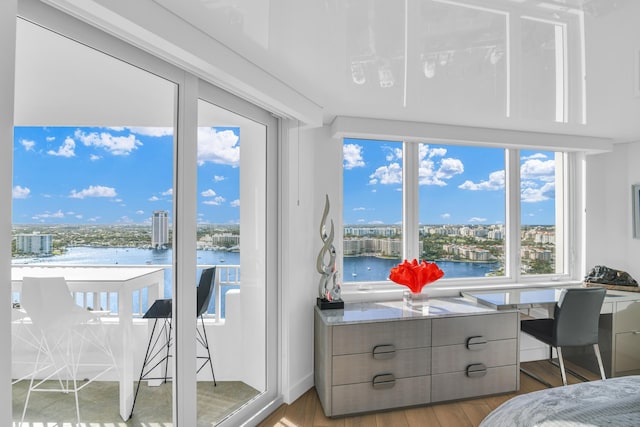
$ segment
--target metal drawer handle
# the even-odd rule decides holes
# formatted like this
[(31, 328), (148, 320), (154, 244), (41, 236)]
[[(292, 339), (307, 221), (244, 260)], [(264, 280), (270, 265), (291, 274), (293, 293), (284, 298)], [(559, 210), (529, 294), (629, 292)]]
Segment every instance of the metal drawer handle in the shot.
[(467, 349), (472, 350), (481, 350), (486, 348), (487, 346), (487, 339), (482, 336), (475, 336), (468, 338), (466, 344)]
[(395, 383), (395, 378), (393, 374), (381, 374), (373, 377), (372, 383), (373, 389), (386, 389), (394, 387)]
[(487, 369), (485, 365), (481, 363), (477, 363), (479, 364), (472, 364), (466, 367), (466, 375), (471, 378), (480, 377), (484, 377), (487, 373)]
[(392, 359), (395, 355), (395, 345), (378, 345), (373, 348), (373, 358), (379, 360)]

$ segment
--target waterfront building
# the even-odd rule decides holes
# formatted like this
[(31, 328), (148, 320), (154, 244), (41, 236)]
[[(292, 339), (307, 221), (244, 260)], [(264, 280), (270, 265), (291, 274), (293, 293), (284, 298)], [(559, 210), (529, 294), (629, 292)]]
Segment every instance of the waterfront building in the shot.
[(33, 234), (22, 234), (16, 236), (16, 248), (17, 252), (25, 254), (50, 255), (52, 251), (52, 235), (48, 234), (39, 234), (35, 233)]
[(169, 242), (168, 211), (162, 210), (153, 211), (152, 218), (152, 240), (151, 244), (153, 248), (158, 249), (167, 247)]

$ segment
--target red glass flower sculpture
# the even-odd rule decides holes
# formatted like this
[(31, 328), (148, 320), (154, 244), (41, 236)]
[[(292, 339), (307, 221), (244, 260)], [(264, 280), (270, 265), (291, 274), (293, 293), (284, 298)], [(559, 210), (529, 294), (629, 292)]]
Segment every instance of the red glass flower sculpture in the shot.
[(423, 261), (420, 263), (415, 259), (410, 262), (406, 260), (391, 269), (389, 278), (394, 282), (408, 287), (412, 293), (420, 293), (423, 287), (428, 284), (433, 283), (444, 276), (444, 272), (434, 263)]

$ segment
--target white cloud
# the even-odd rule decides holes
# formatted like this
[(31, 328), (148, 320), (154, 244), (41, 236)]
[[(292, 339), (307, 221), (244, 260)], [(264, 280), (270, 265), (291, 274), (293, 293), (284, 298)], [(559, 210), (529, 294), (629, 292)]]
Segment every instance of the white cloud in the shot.
[(450, 180), (453, 176), (464, 173), (464, 166), (461, 160), (454, 158), (444, 158), (447, 152), (446, 148), (431, 148), (426, 144), (419, 144), (419, 185), (428, 185), (447, 186), (446, 180)]
[(28, 198), (30, 194), (30, 189), (28, 188), (17, 185), (13, 187), (12, 191), (12, 195), (13, 199), (24, 199)]
[(83, 199), (89, 197), (115, 197), (117, 194), (114, 188), (110, 187), (102, 186), (94, 186), (92, 185), (87, 188), (80, 191), (72, 190), (69, 197), (74, 198)]
[(555, 181), (555, 160), (549, 160), (529, 159), (522, 164), (520, 169), (521, 179), (524, 180), (540, 180), (546, 182)]
[(344, 144), (343, 147), (344, 169), (349, 170), (358, 167), (364, 167), (365, 163), (363, 159), (362, 154), (363, 146), (356, 144)]
[(487, 218), (477, 217), (473, 217), (469, 219), (470, 224), (471, 223), (475, 223), (486, 222), (487, 220)]
[(90, 157), (89, 157), (91, 161), (96, 161), (101, 159), (102, 157), (98, 155), (94, 154), (91, 154)]
[(505, 174), (504, 169), (500, 171), (495, 171), (490, 173), (488, 180), (482, 181), (475, 183), (469, 180), (458, 186), (458, 188), (466, 190), (477, 191), (493, 191), (503, 189), (505, 186)]
[(369, 176), (370, 179), (369, 184), (375, 184), (379, 183), (382, 184), (402, 184), (402, 169), (399, 163), (392, 163), (387, 166), (382, 166), (376, 169), (374, 173)]
[(218, 164), (230, 165), (235, 167), (239, 166), (240, 150), (239, 143), (239, 137), (230, 130), (226, 130), (218, 132), (213, 128), (207, 127), (206, 128), (200, 127), (198, 130), (198, 164), (201, 165), (207, 162)]
[(137, 210), (136, 213), (136, 215), (143, 215), (145, 214), (144, 210)]
[(75, 157), (75, 142), (71, 137), (67, 137), (62, 145), (57, 150), (50, 150), (46, 153), (53, 156), (68, 157)]
[(216, 196), (218, 197), (214, 197), (213, 200), (208, 200), (203, 202), (203, 204), (207, 205), (211, 205), (218, 206), (225, 202), (226, 199), (225, 198), (221, 196)]
[(216, 182), (220, 182), (226, 179), (224, 176), (215, 175), (213, 178), (213, 181)]
[(206, 197), (213, 197), (217, 195), (217, 194), (214, 190), (210, 189), (204, 190), (206, 191), (201, 192), (201, 196)]
[(449, 179), (456, 175), (460, 174), (464, 172), (464, 166), (462, 162), (458, 159), (452, 158), (443, 158), (440, 163), (440, 165), (436, 175), (438, 179)]
[(45, 211), (44, 213), (33, 215), (32, 219), (36, 220), (53, 219), (57, 219), (64, 218), (64, 214), (61, 210), (57, 210), (59, 211), (52, 213), (48, 211)]
[(170, 188), (169, 189), (161, 193), (161, 195), (166, 196), (172, 196), (173, 194), (173, 190), (174, 189)]
[(240, 201), (241, 200), (237, 199), (230, 202), (230, 206), (233, 207), (239, 207), (240, 205)]
[(160, 137), (169, 136), (173, 135), (173, 127), (128, 127), (129, 131), (135, 134), (140, 135), (155, 137)]
[(44, 139), (48, 142), (51, 142), (55, 140), (56, 138), (53, 136), (48, 136)]
[(390, 147), (385, 147), (387, 146), (383, 147), (389, 151), (390, 152), (386, 155), (386, 159), (389, 163), (390, 162), (394, 160), (401, 160), (403, 157), (403, 152), (402, 148)]
[(126, 156), (143, 144), (132, 134), (125, 136), (115, 136), (107, 132), (102, 132), (99, 134), (96, 132), (86, 133), (78, 129), (73, 135), (86, 146), (101, 148), (109, 152), (114, 155), (121, 155)]
[(451, 216), (451, 214), (449, 213), (443, 213), (442, 215), (441, 213), (441, 218), (445, 219), (449, 219)]
[(542, 153), (535, 153), (529, 156), (523, 156), (522, 158), (523, 160), (536, 159), (547, 159), (548, 157), (546, 154)]
[(37, 143), (33, 142), (35, 141), (22, 139), (21, 141), (20, 139), (20, 144), (23, 146), (26, 151), (31, 151), (35, 145)]
[(544, 201), (548, 200), (554, 196), (555, 188), (555, 183), (545, 183), (542, 187), (538, 188), (524, 188), (521, 192), (521, 201), (525, 203), (532, 203)]
[(151, 196), (148, 200), (149, 201), (153, 201), (151, 202), (157, 201), (160, 199), (156, 196)]
[(354, 210), (352, 211), (364, 211), (367, 209), (364, 207), (357, 207), (352, 209)]

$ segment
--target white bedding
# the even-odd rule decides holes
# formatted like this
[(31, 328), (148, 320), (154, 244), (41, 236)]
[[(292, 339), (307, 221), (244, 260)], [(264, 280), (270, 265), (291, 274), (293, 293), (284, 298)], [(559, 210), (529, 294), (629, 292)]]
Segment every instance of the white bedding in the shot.
[(483, 420), (479, 427), (555, 427), (596, 426), (635, 427), (640, 426), (640, 376), (627, 376), (546, 389), (517, 396), (500, 405)]

